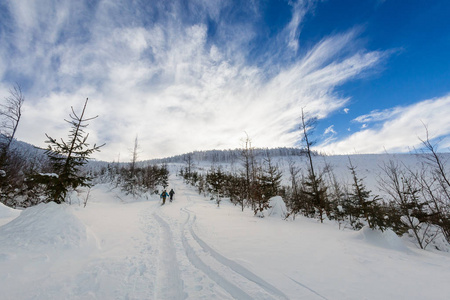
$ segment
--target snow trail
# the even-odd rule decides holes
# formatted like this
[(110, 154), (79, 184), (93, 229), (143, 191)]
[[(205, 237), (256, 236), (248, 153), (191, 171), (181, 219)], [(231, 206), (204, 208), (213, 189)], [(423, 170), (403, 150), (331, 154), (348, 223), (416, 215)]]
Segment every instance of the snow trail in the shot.
[(193, 215), (192, 221), (189, 226), (189, 231), (194, 239), (201, 247), (204, 251), (209, 253), (212, 257), (220, 263), (229, 268), (238, 274), (246, 279), (255, 283), (260, 287), (269, 293), (272, 294), (280, 299), (289, 299), (285, 294), (269, 283), (256, 275), (241, 265), (232, 260), (227, 258), (216, 251), (205, 242), (201, 239), (198, 236), (193, 230), (192, 226), (196, 219), (196, 215), (191, 211), (185, 208), (184, 207), (183, 211), (188, 214), (188, 219)]
[[(185, 235), (183, 235), (182, 240), (185, 251), (188, 258), (194, 266), (202, 271), (220, 286), (226, 290), (230, 295), (236, 299), (254, 299), (244, 291), (226, 279), (201, 260), (199, 256), (195, 252), (195, 251), (189, 244)], [(189, 215), (185, 224), (189, 222)]]
[(229, 293), (234, 299), (290, 299), (285, 294), (272, 285), (238, 263), (227, 258), (215, 250), (210, 246), (194, 232), (193, 226), (197, 217), (195, 213), (191, 210), (187, 208), (196, 204), (192, 199), (198, 197), (192, 194), (191, 189), (184, 185), (178, 185), (177, 182), (171, 182), (177, 185), (178, 198), (183, 204), (179, 210), (188, 216), (182, 227), (182, 241), (186, 254), (193, 265), (202, 271), (215, 282)]
[(181, 278), (176, 255), (176, 251), (173, 242), (173, 237), (172, 232), (167, 222), (166, 222), (159, 216), (155, 213), (151, 214), (159, 224), (162, 231), (160, 236), (159, 259), (157, 286), (158, 288), (155, 294), (155, 299), (186, 299), (187, 295), (183, 292), (184, 284)]
[[(98, 233), (100, 251), (95, 257), (91, 257), (87, 265), (80, 273), (76, 274), (76, 280), (71, 292), (64, 294), (65, 298), (80, 299), (89, 299), (89, 297), (118, 299), (150, 299), (154, 297), (157, 286), (155, 266), (157, 262), (157, 249), (159, 236), (157, 223), (151, 216), (155, 206), (144, 202), (103, 206), (101, 202), (101, 209), (92, 211), (96, 221), (89, 225)], [(112, 197), (108, 193), (102, 197)], [(52, 299), (52, 297), (45, 297), (41, 299)], [(110, 235), (114, 231), (117, 235)], [(90, 213), (84, 210), (79, 212)], [(91, 204), (94, 206), (99, 204)]]

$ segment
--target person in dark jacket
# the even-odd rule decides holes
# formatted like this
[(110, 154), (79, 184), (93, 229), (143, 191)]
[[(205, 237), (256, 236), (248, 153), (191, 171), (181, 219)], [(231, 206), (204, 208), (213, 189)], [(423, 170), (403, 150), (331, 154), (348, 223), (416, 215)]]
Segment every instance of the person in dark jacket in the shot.
[(160, 196), (161, 200), (162, 198), (162, 204), (160, 205), (164, 205), (166, 200), (166, 197), (170, 196), (169, 195), (166, 191), (165, 189), (164, 189)]
[(173, 197), (175, 193), (173, 189), (171, 189), (169, 193), (170, 198), (170, 202), (174, 201), (173, 200)]

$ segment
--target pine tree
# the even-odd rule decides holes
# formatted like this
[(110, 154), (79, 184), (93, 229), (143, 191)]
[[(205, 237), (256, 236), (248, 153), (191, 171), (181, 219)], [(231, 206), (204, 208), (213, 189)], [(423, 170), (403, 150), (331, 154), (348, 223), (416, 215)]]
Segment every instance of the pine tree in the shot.
[(35, 181), (46, 186), (47, 201), (53, 201), (60, 204), (64, 201), (69, 189), (74, 189), (78, 187), (90, 187), (90, 177), (80, 174), (80, 168), (87, 163), (90, 155), (98, 150), (104, 145), (89, 147), (87, 140), (89, 134), (85, 133), (84, 129), (88, 126), (87, 122), (98, 117), (84, 118), (84, 116), (88, 100), (87, 98), (80, 116), (75, 113), (73, 107), (70, 115), (70, 120), (64, 120), (68, 123), (71, 124), (72, 128), (69, 135), (69, 139), (66, 143), (62, 138), (60, 142), (46, 134), (48, 140), (46, 141), (49, 145), (45, 153), (49, 159), (54, 173), (50, 174), (39, 174), (34, 176)]
[(163, 187), (164, 190), (168, 185), (169, 175), (170, 173), (167, 165), (165, 164), (164, 164), (160, 166), (158, 177), (157, 184)]
[(295, 219), (296, 214), (300, 213), (303, 208), (302, 198), (301, 178), (299, 178), (299, 174), (301, 169), (297, 167), (293, 161), (289, 161), (289, 170), (291, 182), (291, 186), (286, 188), (286, 196), (287, 204), (289, 208), (289, 212), (287, 217), (291, 216)]
[[(269, 152), (267, 151), (263, 166), (258, 166), (256, 170), (256, 174), (255, 179), (252, 184), (252, 199), (254, 199), (255, 205), (254, 211), (255, 215), (262, 212), (266, 209), (270, 208), (269, 201), (271, 197), (276, 196), (280, 187), (282, 174), (278, 167), (272, 163), (271, 157)], [(260, 216), (264, 216), (261, 213)]]
[(357, 176), (356, 169), (352, 164), (349, 157), (349, 169), (351, 170), (353, 182), (352, 185), (353, 189), (349, 194), (346, 202), (345, 209), (350, 218), (352, 225), (355, 229), (360, 229), (363, 225), (360, 220), (365, 219), (371, 229), (377, 229), (385, 230), (384, 219), (381, 208), (378, 204), (379, 196), (371, 196), (371, 191), (366, 189), (362, 179)]
[(280, 187), (281, 183), (282, 173), (277, 165), (273, 164), (269, 151), (266, 152), (266, 157), (264, 161), (264, 166), (262, 174), (259, 179), (262, 183), (263, 189), (263, 195), (268, 199), (271, 197), (276, 196)]
[(247, 192), (246, 177), (241, 174), (231, 174), (228, 178), (229, 194), (230, 198), (233, 203), (237, 204), (241, 207), (241, 211), (244, 211), (245, 203)]
[(327, 187), (324, 182), (322, 176), (316, 176), (311, 169), (308, 169), (308, 176), (304, 180), (302, 184), (302, 188), (301, 192), (303, 197), (303, 201), (305, 206), (307, 215), (312, 216), (317, 212), (317, 216), (322, 224), (324, 219), (329, 203), (327, 191)]
[(324, 215), (329, 209), (329, 202), (327, 192), (327, 187), (322, 177), (323, 173), (315, 171), (313, 160), (312, 158), (313, 152), (311, 148), (314, 142), (310, 141), (308, 129), (309, 130), (314, 128), (318, 118), (314, 118), (306, 119), (302, 108), (301, 123), (300, 127), (303, 137), (302, 137), (309, 163), (308, 168), (308, 174), (303, 183), (303, 187), (302, 192), (307, 203), (311, 203), (314, 208), (318, 213), (319, 220), (323, 223)]
[(136, 135), (133, 149), (131, 152), (132, 159), (129, 165), (129, 169), (124, 171), (122, 190), (128, 195), (136, 196), (139, 194), (141, 186), (140, 187), (140, 182), (139, 178), (143, 170), (137, 167), (138, 151), (139, 147), (138, 140), (138, 136)]
[(329, 186), (328, 193), (330, 211), (328, 213), (328, 217), (335, 220), (341, 225), (345, 218), (345, 211), (344, 213), (343, 205), (346, 200), (346, 194), (344, 188), (340, 182), (338, 182), (337, 178), (331, 166), (327, 164), (327, 169), (328, 181), (327, 185)]
[[(254, 200), (252, 197), (252, 184), (255, 179), (255, 156), (254, 149), (251, 144), (251, 139), (246, 132), (246, 138), (244, 141), (244, 147), (241, 152), (241, 159), (243, 168), (241, 176), (245, 178), (244, 184), (245, 184), (244, 194), (245, 200), (251, 207), (253, 211), (255, 209), (255, 205)], [(243, 205), (242, 208), (243, 210)]]
[(212, 166), (210, 171), (207, 173), (206, 177), (206, 181), (209, 187), (208, 189), (212, 196), (212, 200), (214, 197), (219, 207), (223, 192), (223, 188), (225, 184), (225, 175), (222, 171), (220, 167), (217, 170)]

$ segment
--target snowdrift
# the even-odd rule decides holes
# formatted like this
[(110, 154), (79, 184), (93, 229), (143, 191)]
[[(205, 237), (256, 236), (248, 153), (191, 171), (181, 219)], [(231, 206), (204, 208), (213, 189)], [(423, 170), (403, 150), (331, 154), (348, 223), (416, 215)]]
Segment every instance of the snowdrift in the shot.
[(282, 198), (283, 197), (277, 196), (276, 197), (272, 197), (269, 202), (270, 208), (266, 211), (266, 215), (272, 217), (285, 218), (287, 214), (287, 209), (285, 203)]
[[(95, 234), (74, 214), (75, 208), (65, 204), (50, 203), (42, 204), (23, 210), (19, 216), (8, 223), (0, 227), (0, 281), (1, 299), (81, 299), (74, 295), (81, 284), (78, 283), (78, 276), (86, 266), (85, 261), (89, 259), (90, 255), (96, 255), (99, 248)], [(66, 283), (77, 280), (76, 286), (68, 287)]]
[(43, 203), (25, 210), (16, 218), (0, 228), (0, 250), (4, 247), (16, 249), (31, 250), (36, 251), (43, 248), (48, 249), (49, 245), (53, 250), (78, 248), (84, 244), (87, 240), (87, 231), (86, 227), (77, 217), (73, 215), (69, 206), (65, 204), (59, 205), (52, 202), (43, 205)]
[(393, 231), (389, 229), (384, 231), (370, 229), (367, 225), (354, 234), (354, 239), (361, 240), (367, 243), (375, 246), (384, 248), (403, 252), (407, 253), (411, 253), (411, 250), (408, 249), (401, 239), (401, 238), (396, 235)]
[(0, 226), (1, 226), (9, 222), (15, 218), (20, 215), (21, 211), (19, 210), (13, 209), (4, 205), (5, 204), (0, 203)]
[(267, 217), (271, 217), (280, 218), (284, 219), (286, 217), (287, 213), (287, 209), (282, 197), (278, 196), (276, 196), (269, 199), (269, 208), (268, 208), (263, 211), (262, 212), (258, 211), (255, 216), (262, 218)]
[(17, 217), (20, 213), (20, 211), (15, 209), (13, 209), (4, 205), (5, 204), (0, 203), (0, 219), (6, 218)]

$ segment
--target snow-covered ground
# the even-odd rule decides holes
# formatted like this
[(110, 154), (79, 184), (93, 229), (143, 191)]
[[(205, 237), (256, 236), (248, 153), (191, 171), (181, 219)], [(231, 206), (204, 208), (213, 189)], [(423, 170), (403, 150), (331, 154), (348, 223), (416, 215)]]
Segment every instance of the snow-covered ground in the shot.
[(405, 242), (389, 231), (383, 233), (365, 229), (360, 231), (342, 230), (333, 222), (321, 224), (314, 220), (299, 217), (286, 222), (275, 212), (272, 217), (258, 218), (248, 209), (244, 211), (223, 200), (219, 209), (215, 203), (197, 194), (194, 189), (183, 184), (178, 177), (171, 176), (169, 189), (173, 187), (176, 193), (174, 202), (161, 206), (157, 196), (146, 196), (140, 199), (133, 199), (106, 185), (97, 185), (91, 190), (87, 206), (75, 204), (69, 205), (43, 204), (18, 212), (0, 205), (0, 299), (323, 299), (448, 299), (450, 294), (450, 254), (443, 252), (423, 251)]
[(0, 226), (1, 226), (9, 222), (14, 219), (18, 216), (20, 215), (20, 211), (8, 207), (1, 203), (0, 204)]

